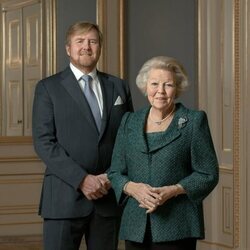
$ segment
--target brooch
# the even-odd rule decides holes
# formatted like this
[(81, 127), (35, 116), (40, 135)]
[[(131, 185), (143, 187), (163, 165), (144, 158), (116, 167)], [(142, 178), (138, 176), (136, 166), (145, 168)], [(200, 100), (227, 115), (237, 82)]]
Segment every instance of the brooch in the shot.
[(185, 127), (186, 124), (188, 120), (186, 117), (181, 117), (180, 119), (179, 117), (178, 124), (178, 129), (180, 129), (184, 127)]

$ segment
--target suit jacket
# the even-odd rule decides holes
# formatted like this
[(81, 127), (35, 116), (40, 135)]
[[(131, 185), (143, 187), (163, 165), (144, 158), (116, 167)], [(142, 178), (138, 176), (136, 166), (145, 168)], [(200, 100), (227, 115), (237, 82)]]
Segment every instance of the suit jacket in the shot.
[(175, 114), (172, 121), (167, 130), (159, 134), (153, 147), (149, 148), (145, 136), (144, 129), (148, 114), (149, 108), (133, 113), (126, 114), (123, 119), (118, 133), (113, 155), (111, 167), (109, 173), (109, 177), (116, 194), (117, 201), (126, 204), (123, 212), (119, 238), (139, 242), (143, 241), (146, 228), (147, 216), (144, 209), (139, 207), (137, 201), (131, 197), (124, 197), (123, 188), (126, 182), (131, 181), (139, 183), (147, 183), (154, 187), (160, 187), (180, 183), (188, 194), (178, 196), (169, 200), (157, 208), (149, 217), (151, 224), (152, 238), (154, 242), (160, 242), (176, 240), (189, 237), (204, 238), (204, 226), (202, 206), (202, 201), (213, 189), (218, 181), (218, 164), (209, 129), (206, 114), (202, 111), (195, 111), (185, 108), (182, 104), (177, 104)]
[[(101, 72), (97, 72), (98, 77), (101, 85), (103, 97), (103, 113), (101, 130), (99, 134), (92, 114), (86, 99), (74, 75), (69, 67), (59, 73), (40, 81), (36, 86), (33, 107), (33, 139), (36, 152), (46, 165), (39, 212), (44, 218), (67, 218), (82, 217), (91, 213), (94, 208), (102, 215), (107, 216), (113, 216), (117, 214), (117, 207), (113, 190), (110, 190), (109, 194), (95, 201), (89, 201), (78, 188), (80, 183), (87, 174), (97, 175), (106, 172), (110, 165), (111, 157), (114, 143), (119, 125), (123, 115), (127, 111), (133, 111), (130, 92), (127, 84), (122, 80), (113, 76)], [(115, 105), (117, 98), (122, 100), (119, 105)]]

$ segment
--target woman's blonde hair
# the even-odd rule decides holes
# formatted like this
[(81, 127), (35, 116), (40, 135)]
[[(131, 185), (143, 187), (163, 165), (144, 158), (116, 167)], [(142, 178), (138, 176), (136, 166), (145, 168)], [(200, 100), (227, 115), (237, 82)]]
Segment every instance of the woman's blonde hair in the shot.
[(136, 78), (136, 84), (142, 93), (146, 95), (146, 89), (148, 78), (149, 72), (153, 69), (160, 69), (172, 72), (173, 73), (174, 83), (176, 87), (176, 98), (180, 96), (181, 93), (185, 90), (188, 85), (188, 79), (187, 74), (184, 68), (181, 63), (178, 62), (175, 58), (163, 56), (158, 56), (150, 59), (144, 63), (139, 72)]

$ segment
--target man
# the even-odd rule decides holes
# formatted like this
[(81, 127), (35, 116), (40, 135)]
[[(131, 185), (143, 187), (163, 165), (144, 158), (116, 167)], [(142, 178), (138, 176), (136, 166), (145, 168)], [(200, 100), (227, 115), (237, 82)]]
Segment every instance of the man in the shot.
[(70, 61), (70, 65), (64, 71), (42, 80), (36, 86), (33, 108), (33, 136), (35, 150), (46, 166), (39, 213), (44, 219), (44, 250), (64, 250), (78, 249), (84, 234), (88, 250), (117, 250), (118, 234), (121, 212), (116, 203), (115, 197), (106, 173), (110, 165), (112, 152), (117, 131), (124, 112), (133, 110), (130, 92), (128, 87), (123, 80), (97, 70), (96, 65), (101, 54), (102, 35), (97, 25), (83, 22), (79, 22), (72, 25), (68, 30), (66, 36), (66, 51)]

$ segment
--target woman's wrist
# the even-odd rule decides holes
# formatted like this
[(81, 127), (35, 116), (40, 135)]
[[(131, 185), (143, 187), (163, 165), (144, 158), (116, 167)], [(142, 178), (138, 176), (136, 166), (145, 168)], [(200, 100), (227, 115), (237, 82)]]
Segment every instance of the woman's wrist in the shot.
[(123, 191), (126, 195), (131, 196), (131, 195), (128, 191), (128, 186), (130, 182), (129, 180), (123, 187)]
[(184, 188), (179, 184), (176, 184), (174, 185), (175, 189), (175, 197), (176, 197), (181, 194), (185, 194), (186, 192)]

